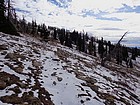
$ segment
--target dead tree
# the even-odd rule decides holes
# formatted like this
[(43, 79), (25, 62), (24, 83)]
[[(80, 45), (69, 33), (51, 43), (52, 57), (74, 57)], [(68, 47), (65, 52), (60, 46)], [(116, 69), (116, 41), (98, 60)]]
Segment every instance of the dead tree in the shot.
[(116, 55), (116, 50), (118, 50), (120, 45), (120, 43), (124, 37), (128, 32), (128, 31), (124, 33), (121, 38), (117, 43), (111, 53), (109, 54), (101, 60), (101, 65), (104, 66), (106, 61), (111, 59), (114, 54)]

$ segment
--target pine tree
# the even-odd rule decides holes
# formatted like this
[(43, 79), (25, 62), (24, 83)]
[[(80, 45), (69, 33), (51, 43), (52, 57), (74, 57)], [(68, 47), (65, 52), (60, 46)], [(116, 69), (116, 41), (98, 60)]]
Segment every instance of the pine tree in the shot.
[(92, 41), (89, 41), (88, 50), (90, 55), (92, 55), (93, 51), (93, 46)]
[(77, 45), (77, 49), (80, 51), (82, 51), (82, 44), (81, 33), (78, 34)]
[(98, 52), (101, 58), (103, 58), (104, 49), (103, 38), (100, 40), (99, 39), (98, 46)]
[(54, 29), (53, 37), (56, 41), (57, 39), (57, 32), (55, 27)]
[(111, 51), (111, 43), (112, 42), (108, 41), (108, 52), (110, 55)]
[(0, 31), (5, 33), (15, 35), (19, 35), (17, 32), (17, 30), (13, 23), (11, 22), (9, 18), (10, 14), (9, 15), (10, 11), (10, 0), (7, 2), (9, 3), (8, 6), (8, 19), (6, 19), (5, 12), (6, 11), (6, 7), (4, 3), (6, 2), (4, 0), (0, 0)]
[(0, 0), (0, 22), (2, 22), (5, 17), (4, 14), (6, 8), (4, 4), (4, 0)]
[(25, 33), (26, 29), (26, 21), (24, 17), (24, 15), (22, 21), (21, 19), (21, 24), (22, 32)]
[(85, 35), (83, 35), (82, 42), (81, 41), (82, 47), (82, 52), (85, 52)]
[(72, 41), (70, 37), (70, 33), (67, 32), (65, 38), (65, 46), (72, 48)]
[(132, 48), (132, 60), (136, 60), (136, 49), (134, 48)]

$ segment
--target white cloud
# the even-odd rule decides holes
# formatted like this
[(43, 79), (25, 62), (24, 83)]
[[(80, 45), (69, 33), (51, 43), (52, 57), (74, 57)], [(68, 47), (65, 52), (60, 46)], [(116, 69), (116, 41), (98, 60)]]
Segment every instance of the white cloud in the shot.
[[(137, 32), (132, 34), (136, 36), (137, 36), (138, 33), (140, 28), (139, 20), (140, 18), (140, 14), (136, 13), (124, 13), (126, 12), (121, 13), (115, 12), (119, 10), (116, 10), (123, 7), (123, 3), (131, 7), (137, 6), (140, 5), (140, 0), (71, 0), (66, 0), (72, 2), (65, 2), (63, 3), (69, 6), (66, 8), (61, 8), (58, 6), (53, 4), (47, 0), (37, 0), (37, 3), (32, 0), (14, 0), (15, 2), (15, 7), (20, 9), (23, 10), (29, 11), (31, 12), (27, 14), (23, 14), (21, 12), (18, 12), (18, 14), (21, 18), (24, 15), (27, 20), (30, 21), (33, 19), (40, 23), (46, 22), (46, 25), (51, 25), (60, 27), (64, 27), (70, 29), (76, 29), (80, 31), (84, 30), (89, 32), (93, 32), (93, 34), (98, 36), (117, 35), (122, 35), (125, 31), (129, 30), (131, 32)], [(82, 15), (82, 11), (84, 10), (92, 10), (96, 16), (90, 16), (90, 15), (83, 17)], [(102, 16), (105, 18), (109, 18), (105, 20), (100, 18), (101, 19), (98, 19), (98, 15), (101, 11), (107, 13)], [(112, 21), (108, 20), (111, 19), (113, 17), (123, 20), (121, 21)], [(97, 30), (100, 29), (106, 29), (116, 28), (123, 29), (121, 30)], [(62, 5), (64, 4), (58, 0), (56, 1)], [(71, 14), (67, 13), (71, 11)]]

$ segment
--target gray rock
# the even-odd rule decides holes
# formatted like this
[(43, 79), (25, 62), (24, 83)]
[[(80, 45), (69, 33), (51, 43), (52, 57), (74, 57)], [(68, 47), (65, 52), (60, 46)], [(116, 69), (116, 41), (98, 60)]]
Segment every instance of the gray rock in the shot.
[(5, 82), (1, 80), (0, 81), (0, 90), (2, 90), (6, 88), (6, 82)]

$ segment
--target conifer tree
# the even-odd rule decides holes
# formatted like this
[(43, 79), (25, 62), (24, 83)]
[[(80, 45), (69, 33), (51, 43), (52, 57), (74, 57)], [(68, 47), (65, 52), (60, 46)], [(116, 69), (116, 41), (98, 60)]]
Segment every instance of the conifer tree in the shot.
[(108, 41), (108, 52), (110, 55), (111, 51), (111, 43), (112, 42)]
[(92, 55), (93, 51), (93, 45), (91, 40), (89, 41), (88, 50), (90, 55)]
[(82, 51), (82, 47), (81, 49), (82, 45), (81, 33), (78, 34), (77, 45), (77, 49), (80, 51)]
[(57, 39), (57, 32), (55, 27), (54, 29), (53, 37), (56, 41)]
[(61, 45), (63, 45), (65, 40), (65, 30), (59, 29), (58, 30), (58, 34)]
[(0, 22), (2, 22), (5, 17), (4, 14), (6, 8), (4, 4), (4, 0), (0, 0)]
[(86, 52), (85, 49), (85, 35), (83, 35), (82, 42), (81, 41), (82, 47), (82, 52)]
[(132, 60), (136, 60), (137, 55), (136, 52), (137, 54), (137, 49), (136, 48), (132, 48)]
[(102, 37), (100, 41), (99, 39), (98, 46), (98, 52), (101, 58), (103, 58), (104, 48), (103, 42), (103, 38)]

